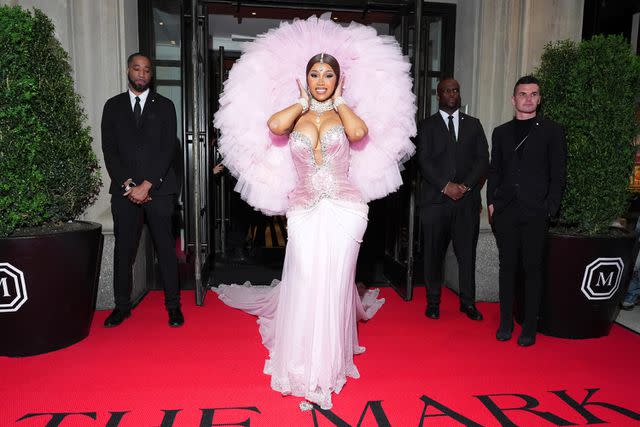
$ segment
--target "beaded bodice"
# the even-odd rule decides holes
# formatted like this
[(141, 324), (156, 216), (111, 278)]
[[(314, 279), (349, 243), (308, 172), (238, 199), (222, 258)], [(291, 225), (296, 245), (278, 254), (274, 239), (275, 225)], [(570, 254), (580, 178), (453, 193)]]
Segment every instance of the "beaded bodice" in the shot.
[(321, 154), (321, 162), (319, 163), (314, 155), (313, 143), (307, 135), (297, 131), (290, 132), (289, 142), (291, 153), (298, 177), (298, 182), (295, 188), (289, 195), (289, 205), (291, 209), (312, 207), (322, 199), (327, 198), (345, 200), (359, 203), (363, 201), (360, 193), (354, 185), (348, 180), (349, 162), (349, 143), (346, 137), (343, 126), (339, 125), (330, 128), (320, 136), (319, 146)]

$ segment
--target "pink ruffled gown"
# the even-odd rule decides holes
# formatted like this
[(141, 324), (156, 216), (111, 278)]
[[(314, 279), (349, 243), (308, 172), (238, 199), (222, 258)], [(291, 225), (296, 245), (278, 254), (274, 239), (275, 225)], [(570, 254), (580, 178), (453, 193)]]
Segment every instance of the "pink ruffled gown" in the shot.
[(336, 126), (324, 131), (320, 140), (323, 162), (318, 164), (313, 155), (312, 143), (306, 135), (295, 131), (290, 134), (289, 145), (298, 178), (297, 185), (289, 195), (288, 224), (288, 239), (281, 282), (274, 281), (271, 287), (228, 285), (220, 285), (217, 290), (220, 299), (230, 306), (241, 309), (259, 317), (258, 322), (263, 342), (269, 351), (269, 358), (265, 364), (264, 373), (271, 375), (271, 386), (275, 391), (302, 397), (327, 409), (331, 408), (331, 394), (340, 392), (348, 377), (358, 378), (359, 374), (352, 357), (364, 351), (364, 347), (359, 346), (356, 321), (370, 319), (383, 303), (384, 299), (377, 299), (378, 290), (368, 290), (360, 297), (354, 282), (357, 257), (367, 223), (368, 208), (359, 191), (348, 179), (350, 148), (342, 126)]

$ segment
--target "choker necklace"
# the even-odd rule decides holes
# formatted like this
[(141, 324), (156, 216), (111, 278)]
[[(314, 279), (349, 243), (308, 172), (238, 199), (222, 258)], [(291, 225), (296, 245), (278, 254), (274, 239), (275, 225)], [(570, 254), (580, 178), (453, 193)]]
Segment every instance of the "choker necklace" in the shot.
[(332, 110), (334, 106), (333, 104), (333, 100), (329, 99), (323, 102), (318, 101), (311, 96), (309, 109), (316, 113), (316, 117), (315, 121), (317, 125), (320, 125), (320, 118), (321, 114), (327, 111)]

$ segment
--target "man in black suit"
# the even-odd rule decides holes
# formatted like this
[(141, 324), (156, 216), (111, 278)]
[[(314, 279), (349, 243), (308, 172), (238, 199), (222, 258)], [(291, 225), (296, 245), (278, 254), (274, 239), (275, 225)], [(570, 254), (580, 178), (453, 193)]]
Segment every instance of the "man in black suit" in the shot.
[(479, 120), (461, 112), (460, 86), (453, 78), (446, 78), (438, 84), (437, 91), (439, 111), (420, 124), (417, 138), (418, 148), (418, 164), (423, 178), (421, 196), (421, 216), (424, 234), (425, 277), (427, 288), (427, 307), (425, 315), (433, 320), (440, 317), (440, 304), (444, 258), (451, 240), (458, 263), (460, 310), (473, 320), (482, 320), (482, 315), (475, 306), (475, 267), (481, 205), (480, 191), (488, 168), (489, 157), (486, 136)]
[(142, 225), (145, 218), (150, 230), (159, 262), (160, 274), (165, 293), (165, 305), (168, 312), (170, 326), (177, 327), (185, 323), (180, 307), (180, 300), (174, 236), (172, 232), (172, 221), (178, 184), (173, 164), (176, 151), (177, 137), (176, 111), (172, 101), (149, 90), (152, 74), (152, 65), (149, 57), (135, 52), (128, 59), (127, 69), (129, 90), (110, 99), (105, 103), (102, 120), (102, 147), (106, 166), (111, 179), (110, 190), (115, 239), (114, 268), (114, 286), (115, 308), (105, 321), (104, 327), (115, 327), (131, 315), (131, 276)]
[(518, 339), (519, 346), (529, 346), (535, 343), (539, 307), (545, 267), (544, 260), (549, 219), (557, 214), (566, 180), (566, 144), (563, 130), (559, 124), (537, 115), (537, 109), (541, 101), (539, 82), (534, 76), (524, 76), (518, 80), (514, 88), (512, 103), (515, 108), (515, 118), (495, 129), (492, 138), (492, 155), (487, 190), (487, 197), (490, 220), (494, 226), (499, 252), (499, 264), (500, 324), (495, 337), (501, 341), (510, 340), (513, 328), (513, 311), (514, 291), (517, 273), (521, 264), (525, 271), (525, 310), (522, 332)]

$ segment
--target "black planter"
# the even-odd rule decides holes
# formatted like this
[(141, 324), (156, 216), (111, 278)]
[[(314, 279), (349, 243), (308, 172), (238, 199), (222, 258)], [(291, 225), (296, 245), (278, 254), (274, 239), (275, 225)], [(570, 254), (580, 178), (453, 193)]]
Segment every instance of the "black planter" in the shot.
[(103, 242), (100, 224), (80, 221), (69, 224), (71, 230), (42, 235), (5, 238), (0, 239), (0, 356), (29, 356), (53, 351), (72, 345), (87, 337), (95, 309), (98, 280)]
[[(588, 237), (564, 235), (550, 233), (548, 241), (548, 276), (543, 290), (538, 323), (538, 331), (546, 335), (564, 338), (594, 338), (607, 336), (619, 311), (619, 304), (625, 293), (635, 262), (633, 256), (635, 239), (633, 235), (622, 237)], [(518, 293), (516, 308), (516, 319), (521, 323), (523, 312), (523, 297), (521, 289)]]

